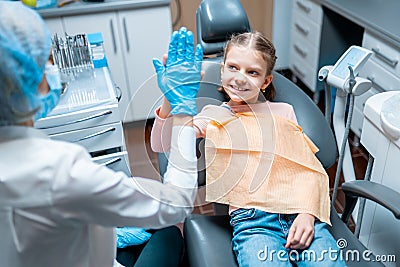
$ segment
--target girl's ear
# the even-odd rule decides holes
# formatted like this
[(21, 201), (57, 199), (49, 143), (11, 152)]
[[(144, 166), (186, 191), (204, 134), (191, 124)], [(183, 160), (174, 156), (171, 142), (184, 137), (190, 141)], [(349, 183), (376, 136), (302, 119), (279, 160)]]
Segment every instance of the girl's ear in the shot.
[(224, 68), (224, 63), (222, 62), (220, 63), (221, 67), (220, 72), (221, 76), (222, 76)]
[(271, 73), (269, 76), (268, 74), (265, 78), (264, 82), (261, 87), (262, 90), (265, 90), (269, 85), (272, 81), (273, 77), (273, 76)]

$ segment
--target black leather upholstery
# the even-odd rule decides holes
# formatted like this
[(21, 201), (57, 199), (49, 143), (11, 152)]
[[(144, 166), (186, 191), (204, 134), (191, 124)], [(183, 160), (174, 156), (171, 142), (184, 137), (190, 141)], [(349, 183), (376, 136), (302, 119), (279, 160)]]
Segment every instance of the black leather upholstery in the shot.
[(204, 216), (197, 214), (193, 214), (185, 221), (184, 234), (184, 238), (190, 267), (218, 267), (222, 266), (226, 267), (233, 266), (237, 266), (236, 258), (231, 248), (232, 230), (229, 219), (229, 215), (209, 216)]
[(294, 108), (297, 120), (299, 124), (308, 137), (312, 140), (317, 147), (321, 148), (319, 152), (316, 155), (321, 162), (324, 168), (330, 168), (335, 162), (338, 155), (335, 139), (333, 133), (321, 111), (314, 103), (299, 87), (279, 73), (273, 72), (273, 84), (276, 90), (276, 96), (274, 101), (279, 102), (285, 102), (291, 104)]
[(238, 33), (251, 31), (250, 24), (246, 14), (239, 0), (203, 0), (197, 10), (196, 15), (196, 22), (197, 40), (202, 46), (205, 55), (208, 55), (222, 52), (221, 46), (222, 48), (232, 33)]

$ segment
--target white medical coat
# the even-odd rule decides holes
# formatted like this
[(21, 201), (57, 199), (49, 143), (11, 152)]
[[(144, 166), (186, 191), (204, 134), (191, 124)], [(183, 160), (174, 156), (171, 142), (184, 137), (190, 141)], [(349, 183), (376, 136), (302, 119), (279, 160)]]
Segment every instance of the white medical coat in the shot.
[[(195, 135), (192, 127), (186, 127), (186, 133), (179, 137), (179, 142), (186, 145), (182, 154), (175, 153), (175, 164), (170, 164), (164, 179), (165, 185), (151, 179), (127, 177), (123, 172), (114, 172), (106, 167), (94, 164), (85, 149), (75, 144), (51, 140), (41, 132), (30, 127), (13, 126), (0, 128), (0, 266), (13, 267), (49, 267), (92, 267), (112, 266), (116, 247), (113, 227), (126, 225), (150, 228), (159, 228), (180, 222), (192, 211), (196, 188), (197, 173), (194, 149)], [(175, 148), (182, 146), (175, 141)], [(174, 153), (171, 148), (171, 159)]]

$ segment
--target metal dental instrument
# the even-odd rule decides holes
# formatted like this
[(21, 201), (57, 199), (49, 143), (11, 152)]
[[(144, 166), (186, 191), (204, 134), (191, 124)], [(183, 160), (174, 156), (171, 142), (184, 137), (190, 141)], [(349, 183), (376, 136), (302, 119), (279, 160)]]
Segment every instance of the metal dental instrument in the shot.
[(57, 32), (52, 39), (52, 51), (54, 63), (57, 64), (60, 70), (62, 83), (63, 87), (63, 94), (66, 90), (69, 82), (75, 79), (77, 75), (85, 70), (92, 71), (94, 67), (90, 45), (86, 34), (68, 35), (66, 32), (64, 38), (58, 36)]

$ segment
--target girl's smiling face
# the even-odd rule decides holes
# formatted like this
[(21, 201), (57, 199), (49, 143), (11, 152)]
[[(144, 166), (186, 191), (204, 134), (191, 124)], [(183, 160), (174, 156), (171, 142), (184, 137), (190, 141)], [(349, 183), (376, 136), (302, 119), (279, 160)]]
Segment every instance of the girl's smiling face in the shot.
[(260, 91), (265, 89), (269, 85), (272, 80), (272, 75), (266, 75), (267, 71), (267, 63), (260, 53), (250, 48), (242, 46), (231, 46), (225, 57), (225, 62), (221, 64), (221, 80), (223, 88), (230, 98), (229, 106), (255, 103), (257, 102)]

